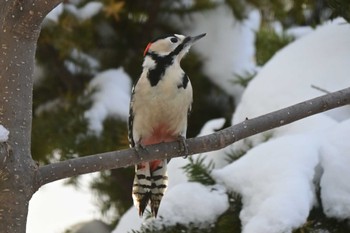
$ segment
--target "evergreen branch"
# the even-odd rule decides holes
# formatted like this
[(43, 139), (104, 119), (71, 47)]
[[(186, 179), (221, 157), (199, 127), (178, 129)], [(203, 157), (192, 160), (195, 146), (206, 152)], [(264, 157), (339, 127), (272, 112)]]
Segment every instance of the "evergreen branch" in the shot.
[(239, 150), (237, 151), (232, 151), (232, 152), (227, 154), (225, 160), (228, 164), (229, 164), (235, 161), (246, 154), (247, 151), (243, 150)]
[[(345, 89), (318, 97), (251, 119), (248, 119), (240, 123), (216, 132), (212, 134), (195, 138), (191, 138), (186, 140), (188, 147), (188, 155), (190, 155), (217, 150), (221, 149), (237, 141), (268, 130), (285, 125), (312, 115), (345, 105), (350, 104), (350, 87)], [(135, 149), (128, 149), (97, 154), (46, 165), (39, 168), (38, 172), (37, 183), (38, 187), (47, 183), (57, 180), (83, 174), (104, 170), (130, 166), (141, 162), (145, 162), (157, 159), (168, 159), (176, 157), (184, 156), (180, 143), (176, 141), (146, 146), (146, 149), (137, 153)]]
[(315, 89), (324, 93), (328, 94), (331, 92), (325, 89), (312, 84), (311, 87)]
[(232, 82), (235, 84), (241, 85), (242, 87), (246, 88), (251, 80), (256, 76), (257, 72), (253, 72), (251, 73), (247, 72), (243, 75), (235, 74), (235, 80)]
[(205, 158), (200, 156), (195, 160), (191, 157), (189, 157), (189, 163), (183, 167), (182, 167), (187, 174), (189, 181), (199, 182), (200, 183), (206, 185), (211, 185), (215, 184), (215, 183), (214, 179), (210, 176), (210, 174), (214, 167), (214, 163), (211, 161), (207, 164), (204, 163)]

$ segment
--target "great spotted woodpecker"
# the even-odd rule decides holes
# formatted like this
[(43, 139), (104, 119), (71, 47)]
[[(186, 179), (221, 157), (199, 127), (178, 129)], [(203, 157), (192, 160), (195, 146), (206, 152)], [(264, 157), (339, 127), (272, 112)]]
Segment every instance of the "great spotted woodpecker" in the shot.
[[(206, 35), (205, 33), (192, 37), (175, 34), (157, 38), (149, 43), (144, 51), (143, 71), (135, 86), (133, 87), (130, 105), (129, 125), (129, 140), (130, 146), (137, 149), (141, 148), (145, 145), (181, 140), (184, 142), (186, 135), (188, 114), (191, 110), (192, 98), (192, 87), (189, 78), (180, 66), (180, 61), (189, 50), (193, 43)], [(155, 160), (150, 162), (145, 162), (135, 165), (135, 176), (133, 184), (132, 194), (134, 203), (138, 210), (141, 217), (147, 205), (150, 203), (152, 215), (156, 217), (161, 200), (167, 187), (168, 180), (167, 173), (167, 160)]]

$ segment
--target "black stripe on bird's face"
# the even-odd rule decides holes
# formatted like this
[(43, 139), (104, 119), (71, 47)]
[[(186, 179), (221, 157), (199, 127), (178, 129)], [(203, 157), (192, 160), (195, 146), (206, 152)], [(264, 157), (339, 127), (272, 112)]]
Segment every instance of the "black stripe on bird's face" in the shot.
[[(191, 38), (190, 37), (186, 37), (183, 42), (179, 45), (171, 52), (168, 55), (162, 56), (159, 55), (154, 52), (148, 52), (147, 51), (146, 56), (150, 56), (155, 63), (155, 67), (149, 70), (147, 78), (149, 79), (151, 86), (156, 86), (160, 80), (161, 80), (165, 73), (166, 69), (174, 63), (174, 60), (179, 53), (186, 47)], [(187, 86), (188, 81), (187, 79), (186, 85)]]
[(183, 51), (186, 46), (188, 46), (188, 42), (192, 39), (190, 37), (186, 37), (182, 42), (183, 43), (179, 44), (171, 53), (170, 52), (168, 56), (170, 56), (174, 58), (178, 55), (179, 55), (181, 51)]
[(155, 62), (155, 66), (154, 68), (149, 70), (147, 78), (149, 79), (151, 86), (156, 86), (160, 80), (161, 80), (164, 75), (167, 68), (173, 64), (174, 58), (169, 56), (160, 56), (152, 52), (149, 54), (154, 61)]

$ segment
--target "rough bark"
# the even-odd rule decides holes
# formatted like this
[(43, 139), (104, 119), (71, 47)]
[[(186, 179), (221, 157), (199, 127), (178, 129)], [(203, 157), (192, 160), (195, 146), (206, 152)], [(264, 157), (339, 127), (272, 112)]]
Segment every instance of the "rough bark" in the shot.
[[(342, 90), (319, 97), (299, 103), (283, 109), (260, 116), (252, 119), (248, 119), (238, 124), (209, 135), (200, 137), (187, 139), (186, 142), (188, 146), (188, 155), (217, 150), (221, 149), (237, 141), (268, 130), (285, 125), (309, 116), (335, 108), (348, 104), (350, 104), (350, 87)], [(129, 166), (142, 162), (158, 159), (166, 159), (183, 156), (183, 152), (178, 142), (171, 142), (148, 146), (147, 145), (146, 150), (136, 153), (135, 149), (130, 149), (103, 153), (69, 160), (44, 166), (39, 169), (39, 183), (42, 185), (49, 182), (64, 178), (103, 170)]]
[(0, 123), (10, 131), (9, 140), (5, 143), (0, 143), (0, 231), (6, 233), (25, 232), (29, 200), (38, 187), (37, 186), (36, 178), (37, 166), (31, 157), (30, 149), (31, 135), (32, 111), (32, 95), (34, 59), (36, 48), (36, 44), (40, 30), (40, 25), (44, 16), (58, 3), (56, 2), (39, 1), (29, 0), (7, 0), (0, 2)]

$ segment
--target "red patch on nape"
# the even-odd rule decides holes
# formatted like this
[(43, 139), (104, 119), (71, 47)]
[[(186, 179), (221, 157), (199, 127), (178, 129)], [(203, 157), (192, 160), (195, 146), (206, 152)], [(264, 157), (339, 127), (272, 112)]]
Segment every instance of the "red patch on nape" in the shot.
[(148, 44), (145, 49), (143, 55), (145, 56), (147, 53), (149, 49), (152, 44), (153, 43), (148, 43)]

